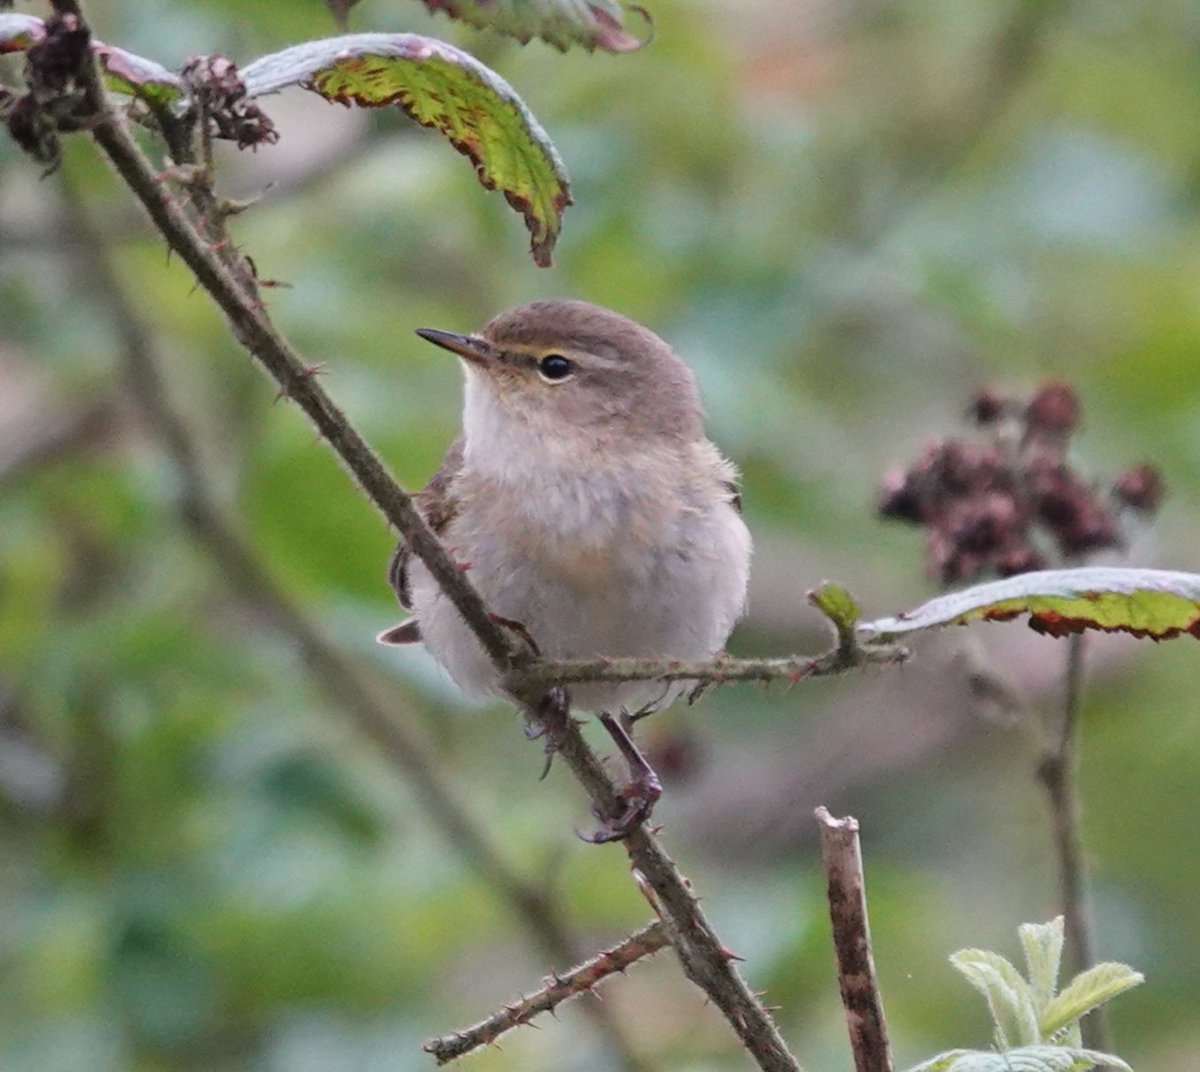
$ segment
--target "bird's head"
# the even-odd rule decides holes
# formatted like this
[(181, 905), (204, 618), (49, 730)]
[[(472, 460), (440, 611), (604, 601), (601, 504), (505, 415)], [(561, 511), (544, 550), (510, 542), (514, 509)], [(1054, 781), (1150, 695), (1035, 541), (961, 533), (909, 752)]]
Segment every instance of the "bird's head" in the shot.
[(470, 442), (473, 422), (515, 423), (540, 436), (577, 437), (581, 432), (602, 441), (630, 445), (663, 437), (683, 442), (703, 436), (703, 414), (693, 373), (660, 337), (631, 319), (587, 302), (546, 299), (518, 307), (493, 318), (478, 334), (465, 335), (432, 329), (418, 329), (419, 336), (460, 356), (467, 376), (465, 431)]

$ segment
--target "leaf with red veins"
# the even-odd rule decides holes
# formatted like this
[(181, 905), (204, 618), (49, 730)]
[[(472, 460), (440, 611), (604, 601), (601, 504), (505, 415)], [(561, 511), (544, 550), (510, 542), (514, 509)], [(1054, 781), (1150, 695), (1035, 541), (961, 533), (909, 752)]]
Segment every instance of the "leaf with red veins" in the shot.
[(488, 189), (499, 190), (523, 218), (531, 236), (531, 252), (538, 265), (548, 266), (560, 230), (563, 211), (571, 202), (568, 173), (546, 133), (508, 83), (470, 55), (444, 42), (414, 34), (358, 34), (309, 42), (261, 58), (243, 68), (242, 75), (249, 97), (259, 97), (298, 84), (335, 102), (369, 107), (397, 106), (416, 122), (440, 132), (474, 164), (478, 180)]
[[(524, 44), (536, 36), (564, 52), (575, 43), (591, 51), (598, 48), (611, 53), (623, 53), (638, 50), (647, 42), (629, 33), (625, 27), (625, 6), (615, 0), (422, 0), (429, 12), (441, 12), (477, 27), (492, 30), (515, 38)], [(649, 24), (649, 14), (641, 7), (630, 7), (635, 11)]]
[(34, 16), (22, 14), (2, 14), (0, 18), (0, 54), (21, 52), (26, 50), (45, 37), (45, 26), (43, 20)]
[(1026, 573), (940, 596), (907, 613), (859, 625), (859, 639), (869, 642), (890, 639), (898, 635), (977, 620), (1005, 621), (1027, 613), (1031, 629), (1057, 637), (1088, 630), (1125, 633), (1162, 641), (1186, 634), (1200, 638), (1200, 574), (1147, 569), (1098, 567)]

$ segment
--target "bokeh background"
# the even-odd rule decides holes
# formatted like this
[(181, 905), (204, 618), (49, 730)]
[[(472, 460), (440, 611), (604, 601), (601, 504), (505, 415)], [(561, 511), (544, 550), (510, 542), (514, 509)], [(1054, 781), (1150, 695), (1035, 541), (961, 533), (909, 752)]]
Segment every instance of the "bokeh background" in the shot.
[[(223, 191), (264, 197), (233, 226), (261, 274), (291, 285), (267, 292), (273, 316), (408, 487), (426, 480), (457, 428), (460, 383), (453, 361), (412, 336), (416, 325), (468, 331), (502, 308), (543, 295), (584, 296), (650, 323), (693, 363), (706, 395), (712, 435), (741, 466), (757, 552), (750, 614), (730, 644), (739, 655), (821, 651), (828, 640), (803, 593), (823, 578), (849, 585), (870, 616), (893, 612), (930, 594), (919, 533), (875, 518), (879, 477), (936, 435), (958, 433), (970, 395), (985, 383), (1020, 393), (1053, 376), (1076, 384), (1087, 414), (1076, 458), (1099, 478), (1142, 459), (1159, 464), (1173, 493), (1156, 524), (1132, 534), (1125, 562), (1195, 569), (1200, 450), (1200, 7), (1191, 0), (740, 0), (737, 4), (653, 0), (653, 45), (620, 58), (519, 45), (428, 15), (412, 0), (365, 0), (352, 27), (422, 31), (465, 46), (509, 78), (548, 130), (571, 170), (575, 197), (552, 270), (532, 266), (520, 222), (446, 145), (394, 112), (352, 113), (298, 91), (268, 101), (281, 144), (221, 159)], [(504, 704), (469, 708), (420, 650), (381, 650), (372, 638), (397, 615), (382, 574), (392, 537), (297, 411), (280, 402), (83, 138), (54, 177), (0, 143), (0, 1066), (7, 1072), (373, 1072), (431, 1067), (420, 1042), (480, 1018), (561, 967), (413, 774), (446, 783), (505, 867), (539, 891), (580, 956), (613, 942), (649, 918), (620, 848), (583, 845), (572, 832), (591, 823), (580, 789), (559, 769), (538, 783), (542, 755)], [(1065, 645), (1012, 623), (928, 637), (909, 666), (779, 690), (736, 687), (652, 720), (646, 738), (665, 775), (664, 837), (808, 1069), (849, 1069), (811, 809), (820, 802), (861, 819), (876, 953), (898, 1065), (989, 1040), (983, 1005), (945, 962), (962, 945), (1017, 952), (1015, 926), (1056, 914), (1055, 872), (1032, 727), (1061, 703)], [(1194, 1069), (1200, 972), (1200, 729), (1196, 643), (1116, 639), (1089, 645), (1081, 779), (1099, 954), (1144, 970), (1148, 982), (1113, 1008), (1119, 1051), (1141, 1071)], [(474, 1070), (747, 1068), (722, 1021), (663, 953), (605, 989), (603, 1024), (584, 1000), (470, 1061)], [(174, 66), (196, 52), (242, 60), (335, 30), (320, 2), (99, 0), (88, 7), (101, 37)], [(199, 470), (251, 553), (251, 575), (235, 573), (181, 512), (182, 476), (130, 383), (131, 318), (193, 440)], [(315, 631), (423, 751), (411, 762), (367, 732), (353, 695), (297, 637)], [(968, 668), (1006, 681), (1016, 704), (980, 699)]]

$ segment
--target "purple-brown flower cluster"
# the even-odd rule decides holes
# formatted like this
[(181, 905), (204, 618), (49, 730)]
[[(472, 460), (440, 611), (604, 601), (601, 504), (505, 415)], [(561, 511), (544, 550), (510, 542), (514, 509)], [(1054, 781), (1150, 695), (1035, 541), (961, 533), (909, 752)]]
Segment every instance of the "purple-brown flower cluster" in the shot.
[(246, 88), (234, 63), (223, 56), (198, 56), (185, 63), (180, 72), (183, 81), (195, 99), (200, 102), (216, 137), (234, 141), (239, 149), (255, 148), (260, 144), (274, 144), (280, 138), (273, 123), (257, 104), (246, 96)]
[(912, 466), (885, 475), (878, 506), (881, 515), (926, 528), (929, 571), (944, 583), (958, 583), (989, 573), (1006, 576), (1083, 558), (1090, 554), (1123, 546), (1119, 515), (1127, 509), (1149, 515), (1156, 511), (1166, 490), (1156, 469), (1146, 464), (1135, 465), (1104, 487), (1086, 479), (1066, 459), (1070, 440), (1081, 421), (1081, 406), (1072, 386), (1053, 380), (1041, 386), (1027, 403), (987, 389), (974, 398), (969, 414), (984, 435), (977, 439), (935, 439)]

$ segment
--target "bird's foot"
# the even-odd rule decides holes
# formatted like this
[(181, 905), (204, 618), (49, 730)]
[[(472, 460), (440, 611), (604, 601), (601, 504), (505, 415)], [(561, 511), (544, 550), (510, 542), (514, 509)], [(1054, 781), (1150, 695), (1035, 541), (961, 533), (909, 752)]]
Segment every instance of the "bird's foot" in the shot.
[(649, 818), (662, 792), (661, 784), (652, 771), (649, 778), (636, 778), (624, 787), (615, 799), (619, 810), (617, 815), (606, 818), (593, 809), (600, 824), (598, 829), (589, 834), (579, 834), (580, 839), (593, 844), (602, 844), (624, 839)]
[(566, 687), (556, 686), (540, 699), (535, 713), (528, 713), (524, 725), (524, 732), (527, 740), (543, 739), (546, 758), (539, 780), (544, 780), (548, 774), (554, 757), (566, 736), (570, 718), (570, 695)]
[(621, 725), (629, 736), (635, 724), (660, 709), (660, 700), (653, 700), (642, 707), (632, 712), (624, 710), (620, 713), (619, 720)]
[(580, 835), (581, 839), (597, 845), (623, 839), (649, 818), (662, 793), (662, 785), (655, 771), (636, 746), (629, 732), (635, 717), (623, 712), (619, 720), (605, 712), (598, 716), (629, 765), (632, 779), (617, 795), (615, 814), (605, 816), (593, 810), (601, 824), (598, 830), (589, 835)]

